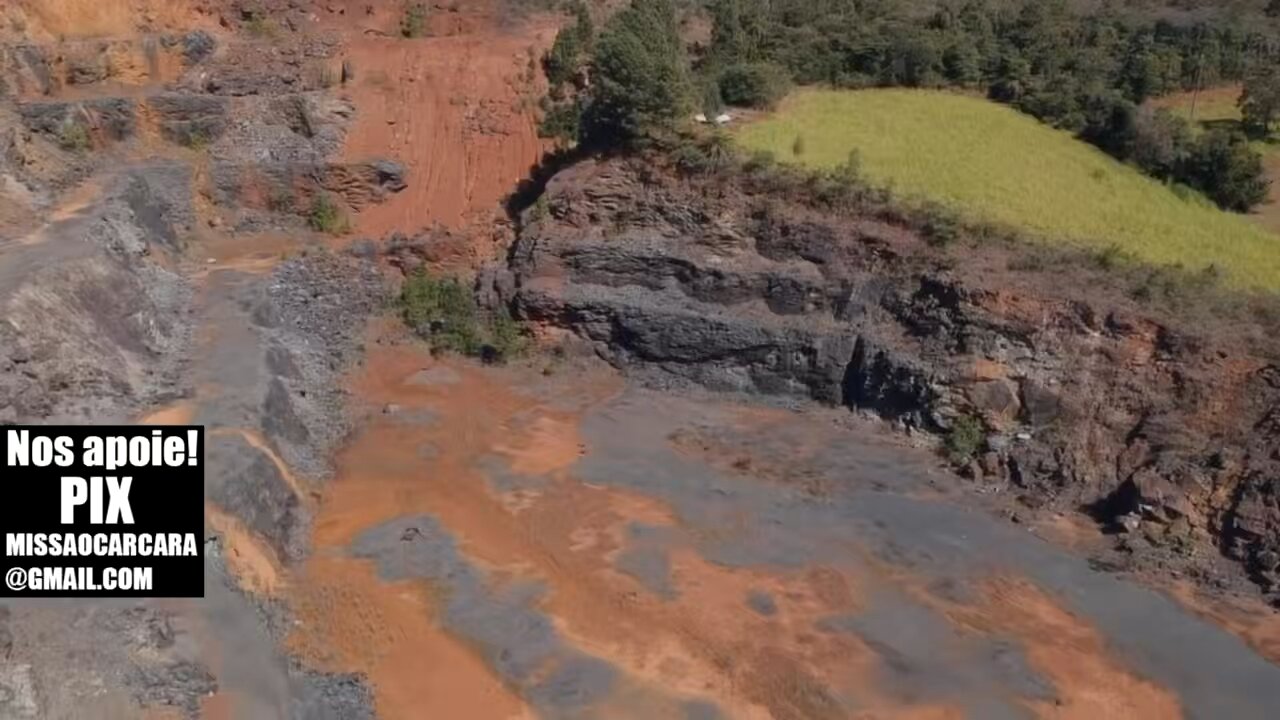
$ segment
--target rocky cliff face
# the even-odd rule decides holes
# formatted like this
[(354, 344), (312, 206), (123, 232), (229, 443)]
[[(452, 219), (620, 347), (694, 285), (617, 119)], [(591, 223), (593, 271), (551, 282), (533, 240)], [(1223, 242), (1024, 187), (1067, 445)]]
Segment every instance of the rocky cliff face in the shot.
[(1007, 247), (934, 248), (901, 224), (865, 217), (837, 216), (750, 192), (732, 181), (685, 182), (634, 163), (588, 161), (553, 177), (542, 199), (528, 211), (506, 270), (489, 279), (525, 320), (565, 328), (593, 342), (604, 356), (660, 385), (692, 382), (718, 389), (798, 397), (873, 412), (907, 429), (943, 438), (980, 422), (981, 436), (971, 453), (961, 446), (959, 471), (979, 484), (1001, 486), (1028, 508), (1088, 508), (1120, 535), (1120, 548), (1135, 557), (1204, 568), (1222, 553), (1243, 562), (1253, 579), (1269, 592), (1280, 588), (1280, 493), (1277, 485), (1280, 378), (1270, 344), (1247, 341), (1259, 327), (1229, 331), (1138, 304), (1099, 272), (1068, 265), (1050, 270), (1017, 270)]
[(185, 172), (181, 168), (159, 167), (136, 170), (117, 181), (94, 213), (76, 214), (21, 240), (7, 243), (0, 275), (0, 421), (84, 422), (89, 418), (121, 421), (140, 409), (173, 397), (181, 364), (180, 355), (190, 341), (189, 318), (190, 290), (186, 280), (170, 268), (177, 238), (174, 228), (183, 207), (164, 196), (170, 182)]

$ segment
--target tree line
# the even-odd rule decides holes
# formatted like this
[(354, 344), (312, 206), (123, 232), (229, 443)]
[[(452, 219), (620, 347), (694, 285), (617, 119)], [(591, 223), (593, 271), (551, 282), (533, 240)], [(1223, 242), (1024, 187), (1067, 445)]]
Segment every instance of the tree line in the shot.
[[(544, 63), (552, 85), (545, 128), (549, 132), (599, 146), (626, 144), (669, 125), (698, 107), (713, 113), (723, 104), (769, 106), (794, 82), (842, 87), (946, 87), (981, 93), (1068, 131), (1158, 178), (1197, 189), (1226, 209), (1244, 211), (1265, 200), (1267, 189), (1260, 158), (1246, 136), (1265, 137), (1280, 117), (1280, 35), (1271, 16), (1280, 17), (1280, 0), (1271, 0), (1263, 12), (1240, 19), (1219, 12), (1194, 22), (1173, 22), (1154, 13), (1104, 3), (1090, 11), (1063, 0), (708, 0), (711, 40), (686, 51), (673, 0), (635, 0), (596, 33), (585, 4), (573, 5), (578, 21), (561, 32)], [(1242, 83), (1242, 126), (1197, 132), (1185, 119), (1143, 105), (1153, 97), (1227, 83)]]

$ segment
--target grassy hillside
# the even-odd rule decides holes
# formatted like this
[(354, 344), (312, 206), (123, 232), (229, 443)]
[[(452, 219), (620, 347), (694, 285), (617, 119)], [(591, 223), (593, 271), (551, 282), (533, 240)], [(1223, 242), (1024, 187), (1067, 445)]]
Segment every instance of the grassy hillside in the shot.
[(933, 91), (899, 90), (838, 91), (808, 90), (793, 94), (777, 113), (741, 128), (738, 141), (749, 149), (769, 150), (780, 160), (830, 168), (845, 162), (853, 149), (859, 152), (863, 171), (876, 182), (886, 183), (908, 198), (938, 200), (975, 219), (1021, 228), (1047, 241), (1064, 241), (1098, 249), (1117, 245), (1143, 260), (1159, 264), (1180, 264), (1193, 270), (1216, 264), (1231, 286), (1280, 289), (1280, 238), (1263, 230), (1244, 217), (1222, 212), (1195, 194), (1180, 193), (1121, 164), (1092, 147), (1009, 108), (975, 98)]

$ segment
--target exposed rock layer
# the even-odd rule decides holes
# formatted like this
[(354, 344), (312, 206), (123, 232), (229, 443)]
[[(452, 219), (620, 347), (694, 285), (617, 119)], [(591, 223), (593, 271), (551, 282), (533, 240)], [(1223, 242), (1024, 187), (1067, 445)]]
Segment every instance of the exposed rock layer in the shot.
[(482, 281), (526, 320), (563, 327), (593, 341), (605, 356), (661, 385), (691, 381), (713, 388), (807, 398), (872, 411), (907, 428), (946, 436), (961, 417), (980, 419), (985, 436), (963, 464), (962, 472), (982, 482), (1009, 486), (1026, 506), (1096, 507), (1102, 519), (1130, 532), (1122, 541), (1124, 549), (1185, 561), (1222, 552), (1244, 562), (1253, 579), (1270, 592), (1280, 581), (1280, 488), (1277, 484), (1279, 374), (1268, 343), (1245, 343), (1259, 328), (1227, 332), (1137, 304), (1092, 271), (1065, 269), (1061, 275), (1011, 270), (1006, 247), (939, 251), (902, 226), (864, 217), (838, 217), (750, 193), (727, 182), (684, 182), (620, 161), (581, 163), (553, 177), (541, 201), (525, 213), (525, 225), (505, 270)]

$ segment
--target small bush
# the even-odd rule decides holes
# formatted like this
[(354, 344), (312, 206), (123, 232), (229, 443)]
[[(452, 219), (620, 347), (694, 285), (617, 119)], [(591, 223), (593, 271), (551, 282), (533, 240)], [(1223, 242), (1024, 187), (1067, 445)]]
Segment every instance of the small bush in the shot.
[(953, 464), (962, 465), (967, 463), (978, 453), (985, 441), (985, 430), (981, 421), (976, 417), (965, 415), (954, 419), (944, 443), (948, 458)]
[(584, 40), (580, 37), (576, 29), (571, 26), (563, 29), (558, 33), (551, 48), (544, 57), (542, 63), (544, 71), (550, 85), (556, 87), (571, 81), (580, 69), (582, 62)]
[(400, 34), (405, 38), (420, 38), (426, 34), (427, 24), (427, 7), (425, 3), (417, 2), (406, 3), (400, 22)]
[[(829, 209), (846, 209), (858, 207), (862, 204), (870, 190), (861, 173), (861, 160), (858, 152), (854, 149), (844, 163), (830, 170), (800, 171), (798, 178), (804, 201)], [(793, 171), (779, 166), (774, 168), (773, 173), (780, 184), (785, 185), (792, 183)]]
[(544, 112), (538, 128), (540, 137), (555, 139), (568, 143), (575, 141), (578, 137), (580, 130), (581, 107), (576, 100), (568, 100), (557, 103), (548, 100), (544, 104)]
[(1094, 260), (1096, 265), (1103, 270), (1114, 270), (1126, 264), (1133, 264), (1136, 260), (1133, 255), (1118, 244), (1113, 244), (1094, 254)]
[(961, 238), (963, 234), (964, 226), (956, 212), (945, 206), (935, 203), (927, 203), (919, 211), (918, 227), (927, 243), (935, 246), (942, 247), (952, 244)]
[(550, 211), (549, 204), (545, 195), (539, 197), (530, 207), (526, 216), (526, 221), (531, 224), (537, 223), (547, 219), (550, 215)]
[(679, 172), (687, 176), (700, 175), (710, 172), (711, 162), (704, 151), (694, 142), (683, 142), (671, 151), (671, 158)]
[(792, 155), (795, 157), (800, 157), (804, 155), (805, 151), (805, 143), (803, 135), (797, 135), (792, 145)]
[(1199, 137), (1183, 164), (1181, 174), (1188, 184), (1201, 191), (1224, 209), (1246, 212), (1266, 199), (1269, 187), (1260, 154), (1252, 149), (1244, 135), (1220, 130), (1212, 130)]
[(669, 148), (670, 156), (679, 172), (689, 176), (724, 172), (734, 166), (737, 161), (736, 153), (730, 137), (725, 132), (715, 131), (705, 136), (681, 135), (675, 139), (673, 146)]
[(188, 148), (198, 152), (205, 150), (209, 144), (209, 139), (206, 133), (202, 130), (198, 128), (188, 128), (179, 138), (181, 144)]
[(261, 38), (275, 38), (278, 34), (278, 28), (274, 22), (260, 11), (255, 11), (246, 21), (244, 27), (251, 35)]
[(59, 145), (65, 150), (75, 152), (82, 152), (88, 150), (91, 145), (91, 140), (87, 129), (81, 124), (77, 122), (67, 122), (60, 128), (58, 136)]
[(777, 166), (777, 162), (775, 156), (770, 152), (766, 150), (755, 150), (747, 157), (743, 167), (744, 171), (749, 173), (770, 171)]
[(784, 68), (768, 63), (743, 63), (728, 67), (719, 75), (719, 88), (722, 99), (728, 104), (758, 108), (772, 108), (789, 90), (791, 83), (790, 76)]
[(477, 308), (470, 291), (454, 278), (443, 279), (435, 278), (422, 272), (406, 279), (400, 295), (400, 305), (403, 319), (408, 326), (420, 335), (430, 340), (435, 347), (469, 355), (478, 353), (481, 342)]
[(708, 118), (712, 118), (722, 113), (724, 108), (724, 102), (720, 90), (718, 79), (714, 78), (703, 78), (697, 86), (697, 90), (700, 101), (700, 109)]
[(517, 357), (523, 354), (527, 350), (528, 341), (519, 324), (505, 312), (500, 312), (492, 315), (489, 322), (489, 328), (490, 346), (494, 349), (496, 360), (505, 360)]
[(270, 192), (266, 200), (267, 208), (274, 212), (291, 212), (294, 208), (294, 200), (293, 193), (288, 188), (278, 188)]
[(525, 351), (526, 339), (517, 323), (504, 312), (488, 314), (479, 309), (470, 290), (455, 278), (439, 278), (420, 271), (406, 279), (400, 294), (399, 305), (403, 321), (419, 335), (430, 342), (435, 349), (501, 361), (515, 357)]
[(308, 218), (308, 224), (315, 231), (336, 235), (346, 232), (349, 228), (348, 220), (340, 208), (327, 193), (319, 192), (313, 198)]
[(1043, 272), (1049, 267), (1049, 263), (1042, 253), (1033, 252), (1028, 249), (1024, 249), (1024, 251), (1016, 254), (1009, 259), (1007, 266), (1010, 271)]

